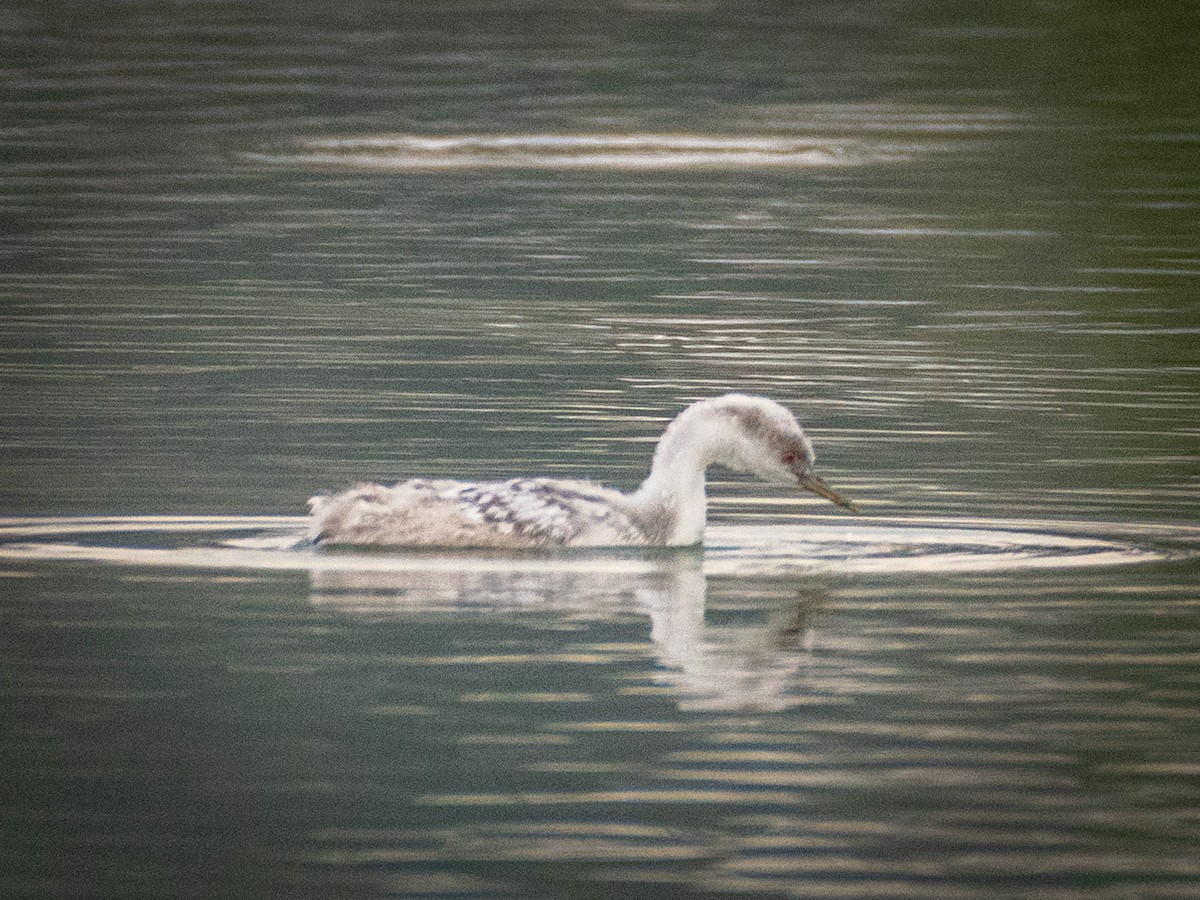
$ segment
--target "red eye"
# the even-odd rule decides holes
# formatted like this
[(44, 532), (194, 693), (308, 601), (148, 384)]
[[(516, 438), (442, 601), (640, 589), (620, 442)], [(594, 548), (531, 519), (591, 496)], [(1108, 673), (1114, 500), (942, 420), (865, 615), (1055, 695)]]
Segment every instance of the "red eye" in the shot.
[(795, 462), (796, 458), (795, 454), (789, 452), (784, 455), (783, 460), (784, 463), (790, 465)]

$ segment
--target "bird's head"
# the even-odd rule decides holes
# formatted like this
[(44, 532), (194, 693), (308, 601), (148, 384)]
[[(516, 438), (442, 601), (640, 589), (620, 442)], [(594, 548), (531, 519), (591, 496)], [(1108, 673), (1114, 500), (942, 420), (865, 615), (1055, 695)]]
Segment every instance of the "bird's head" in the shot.
[(858, 512), (855, 506), (831, 488), (813, 472), (815, 454), (811, 443), (793, 414), (779, 404), (765, 398), (736, 395), (727, 395), (714, 401), (713, 412), (729, 421), (728, 440), (722, 462), (733, 468), (753, 473), (767, 481), (798, 486), (850, 511)]

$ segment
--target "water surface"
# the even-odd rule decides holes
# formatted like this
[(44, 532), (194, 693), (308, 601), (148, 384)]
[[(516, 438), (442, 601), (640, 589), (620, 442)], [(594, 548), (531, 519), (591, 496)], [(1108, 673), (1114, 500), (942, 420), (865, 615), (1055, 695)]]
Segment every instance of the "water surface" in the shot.
[[(1196, 897), (1200, 710), (1197, 568), (1200, 210), (1195, 22), (1175, 4), (950, 4), (928, 0), (819, 4), (692, 2), (542, 3), (73, 3), (0, 1), (0, 442), (1, 894), (25, 897)], [(821, 473), (868, 513), (857, 518), (737, 475), (715, 472), (704, 552), (550, 557), (320, 553), (292, 543), (305, 497), (367, 478), (571, 475), (634, 488), (665, 422), (687, 402), (732, 389), (767, 394), (796, 410), (816, 443)]]

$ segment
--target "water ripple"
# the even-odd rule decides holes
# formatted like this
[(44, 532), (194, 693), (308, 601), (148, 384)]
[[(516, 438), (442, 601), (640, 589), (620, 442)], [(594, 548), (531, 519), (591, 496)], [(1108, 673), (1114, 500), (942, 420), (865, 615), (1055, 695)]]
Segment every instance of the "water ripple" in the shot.
[(581, 169), (633, 169), (646, 170), (716, 168), (814, 167), (851, 164), (885, 156), (880, 151), (872, 155), (846, 141), (758, 135), (729, 136), (642, 133), (622, 135), (572, 134), (466, 135), (443, 137), (412, 135), (387, 135), (299, 139), (292, 147), (243, 154), (247, 161), (271, 165), (310, 166), (383, 170), (434, 170), (500, 168)]
[[(707, 530), (702, 566), (704, 575), (755, 577), (818, 573), (947, 573), (1121, 565), (1191, 556), (1200, 542), (1200, 529), (1181, 525), (1106, 526), (1043, 521), (874, 519), (868, 524), (849, 524), (844, 520), (811, 515), (796, 525), (714, 525)], [(0, 561), (79, 560), (134, 565), (352, 573), (487, 573), (491, 572), (559, 574), (589, 572), (652, 574), (679, 554), (675, 551), (560, 552), (544, 554), (482, 554), (450, 550), (440, 553), (328, 553), (312, 547), (303, 539), (304, 518), (291, 516), (131, 516), (127, 517), (0, 518)], [(177, 539), (180, 534), (200, 535), (193, 543)]]

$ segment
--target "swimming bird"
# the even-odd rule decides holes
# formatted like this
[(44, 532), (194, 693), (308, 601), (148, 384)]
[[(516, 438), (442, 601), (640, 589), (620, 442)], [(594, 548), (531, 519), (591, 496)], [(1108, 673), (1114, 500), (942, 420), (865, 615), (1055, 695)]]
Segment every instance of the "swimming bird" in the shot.
[(691, 404), (668, 425), (657, 445), (649, 475), (637, 490), (629, 494), (585, 481), (544, 478), (520, 478), (491, 482), (414, 479), (392, 485), (362, 484), (339, 494), (310, 498), (310, 538), (319, 543), (403, 547), (540, 548), (560, 547), (689, 546), (701, 542), (706, 518), (705, 471), (713, 464), (756, 475), (768, 481), (798, 486), (853, 512), (856, 508), (812, 472), (815, 452), (792, 412), (768, 398), (729, 394)]

